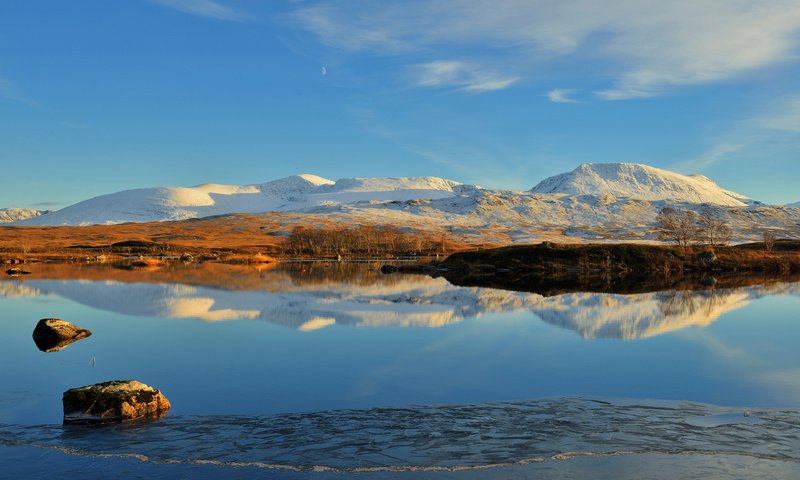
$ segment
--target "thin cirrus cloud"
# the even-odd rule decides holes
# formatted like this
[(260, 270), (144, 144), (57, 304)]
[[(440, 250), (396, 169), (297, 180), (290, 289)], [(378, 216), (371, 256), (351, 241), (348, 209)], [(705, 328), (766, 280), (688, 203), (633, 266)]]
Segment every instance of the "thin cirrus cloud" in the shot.
[(517, 81), (519, 77), (505, 76), (483, 70), (479, 67), (469, 63), (458, 61), (435, 61), (411, 66), (411, 72), (414, 85), (428, 87), (455, 87), (463, 91), (477, 93), (505, 89)]
[(389, 0), (381, 2), (342, 0), (325, 0), (299, 7), (291, 16), (304, 28), (316, 34), (325, 45), (348, 51), (410, 56), (447, 52), (449, 47), (461, 51), (478, 50), (492, 52), (494, 72), (516, 72), (506, 76), (515, 77), (524, 65), (532, 74), (548, 62), (561, 58), (588, 58), (604, 66), (593, 80), (601, 86), (593, 94), (602, 100), (619, 100), (652, 97), (685, 86), (705, 84), (736, 78), (757, 70), (794, 60), (797, 55), (800, 35), (800, 11), (795, 0), (772, 0), (766, 3), (747, 0), (672, 0), (620, 0), (609, 2), (590, 0), (507, 0), (500, 2), (484, 0)]
[(549, 91), (546, 95), (549, 100), (554, 103), (577, 103), (577, 100), (571, 97), (571, 95), (574, 91), (570, 89), (560, 89), (556, 88)]
[(800, 95), (796, 95), (785, 99), (778, 105), (774, 107), (770, 113), (762, 115), (754, 120), (756, 126), (766, 129), (800, 133)]
[(694, 174), (705, 171), (711, 167), (726, 160), (737, 153), (749, 146), (748, 143), (738, 143), (722, 142), (712, 147), (697, 157), (687, 160), (674, 163), (669, 167), (670, 169), (688, 174)]
[(229, 21), (245, 21), (251, 18), (249, 15), (234, 9), (214, 0), (151, 0), (153, 3), (187, 13), (200, 16)]

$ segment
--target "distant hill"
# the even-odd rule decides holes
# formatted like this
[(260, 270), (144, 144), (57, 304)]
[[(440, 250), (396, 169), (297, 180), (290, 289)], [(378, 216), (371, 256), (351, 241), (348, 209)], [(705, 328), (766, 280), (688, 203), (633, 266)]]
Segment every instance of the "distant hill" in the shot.
[(39, 216), (47, 212), (33, 209), (7, 208), (0, 208), (0, 223), (9, 223), (27, 219)]

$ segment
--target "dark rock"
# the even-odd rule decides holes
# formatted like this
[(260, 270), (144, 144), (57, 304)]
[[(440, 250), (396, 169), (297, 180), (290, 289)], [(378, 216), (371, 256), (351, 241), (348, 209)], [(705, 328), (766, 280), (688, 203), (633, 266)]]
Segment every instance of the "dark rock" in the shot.
[(716, 261), (717, 259), (715, 252), (711, 251), (706, 251), (701, 253), (699, 257), (700, 261), (704, 264), (710, 264)]
[(63, 420), (65, 424), (101, 424), (152, 418), (158, 418), (166, 414), (171, 406), (169, 401), (159, 390), (134, 380), (117, 380), (71, 389), (65, 392), (62, 398), (64, 414)]
[(391, 265), (382, 265), (380, 269), (381, 273), (386, 274), (395, 273), (399, 270), (397, 266)]
[(75, 341), (88, 337), (92, 334), (89, 330), (83, 329), (63, 320), (50, 318), (52, 319), (43, 319), (38, 322), (33, 332), (32, 336), (37, 348), (42, 351), (47, 352), (53, 352), (61, 350)]
[(705, 286), (712, 286), (716, 285), (717, 281), (716, 277), (710, 276), (705, 276), (701, 278), (700, 283)]

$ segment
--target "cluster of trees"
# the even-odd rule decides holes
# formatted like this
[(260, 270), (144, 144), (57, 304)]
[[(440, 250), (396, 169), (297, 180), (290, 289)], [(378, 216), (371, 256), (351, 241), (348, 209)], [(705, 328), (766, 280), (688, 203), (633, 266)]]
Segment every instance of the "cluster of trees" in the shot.
[[(681, 247), (687, 247), (691, 245), (706, 245), (712, 247), (722, 246), (730, 242), (732, 233), (730, 227), (722, 220), (716, 216), (711, 208), (707, 207), (698, 214), (690, 210), (682, 210), (671, 207), (664, 207), (659, 212), (656, 222), (659, 232), (659, 239), (670, 241)], [(763, 244), (766, 251), (771, 251), (775, 248), (776, 238), (776, 231), (766, 228), (763, 232)]]
[(698, 214), (690, 210), (681, 210), (671, 207), (665, 207), (660, 210), (656, 221), (659, 231), (659, 237), (664, 240), (672, 241), (679, 246), (684, 248), (690, 245), (707, 245), (711, 247), (717, 247), (727, 244), (731, 238), (731, 229), (724, 221), (717, 217), (710, 208), (705, 208)]
[(380, 226), (332, 227), (318, 228), (298, 226), (294, 228), (284, 246), (288, 253), (296, 255), (377, 255), (390, 254), (413, 255), (426, 255), (442, 253), (446, 253), (447, 245), (444, 235), (438, 238), (403, 232), (400, 228), (389, 226)]

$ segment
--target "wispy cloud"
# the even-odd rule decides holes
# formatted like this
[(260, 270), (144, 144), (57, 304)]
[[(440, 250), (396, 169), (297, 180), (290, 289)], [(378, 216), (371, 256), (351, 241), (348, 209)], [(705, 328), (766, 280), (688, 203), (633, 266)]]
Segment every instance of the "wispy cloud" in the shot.
[(800, 132), (800, 95), (783, 99), (770, 109), (771, 111), (760, 116), (753, 120), (753, 124), (758, 127), (773, 130), (779, 130), (793, 132)]
[(380, 2), (331, 0), (300, 6), (293, 17), (329, 46), (354, 52), (367, 51), (384, 55), (424, 55), (450, 48), (475, 52), (497, 60), (491, 65), (498, 76), (517, 77), (526, 67), (532, 76), (544, 64), (557, 58), (579, 55), (605, 65), (596, 79), (608, 85), (594, 92), (599, 99), (618, 100), (656, 96), (682, 86), (712, 83), (739, 77), (753, 71), (797, 59), (800, 28), (800, 11), (795, 0), (772, 0), (766, 3), (747, 0), (675, 0), (668, 2), (653, 0), (602, 2), (587, 0), (559, 1), (506, 0), (500, 3), (487, 0), (388, 0)]
[(549, 100), (554, 103), (577, 103), (577, 100), (569, 97), (574, 91), (570, 89), (560, 89), (556, 88), (549, 91), (546, 95)]
[(408, 146), (409, 151), (439, 165), (447, 168), (456, 174), (460, 181), (478, 185), (484, 188), (509, 188), (521, 191), (530, 188), (527, 181), (527, 172), (524, 165), (500, 170), (494, 169), (487, 171), (485, 165), (493, 160), (492, 155), (478, 151), (459, 151), (454, 155), (452, 148), (442, 152), (434, 147), (417, 148)]
[(690, 174), (701, 172), (721, 162), (731, 155), (740, 151), (749, 146), (745, 143), (728, 143), (726, 142), (715, 145), (695, 158), (673, 164), (670, 168), (672, 169)]
[(22, 94), (13, 81), (0, 77), (0, 97), (3, 98), (21, 103), (33, 107), (39, 107), (38, 102), (34, 101)]
[(411, 67), (413, 82), (416, 86), (435, 87), (456, 87), (463, 91), (477, 93), (505, 89), (518, 80), (518, 77), (503, 76), (492, 72), (483, 71), (476, 65), (459, 61), (436, 61), (417, 65)]
[(252, 19), (250, 15), (243, 13), (214, 0), (150, 0), (154, 3), (170, 8), (190, 14), (228, 21), (244, 21)]

